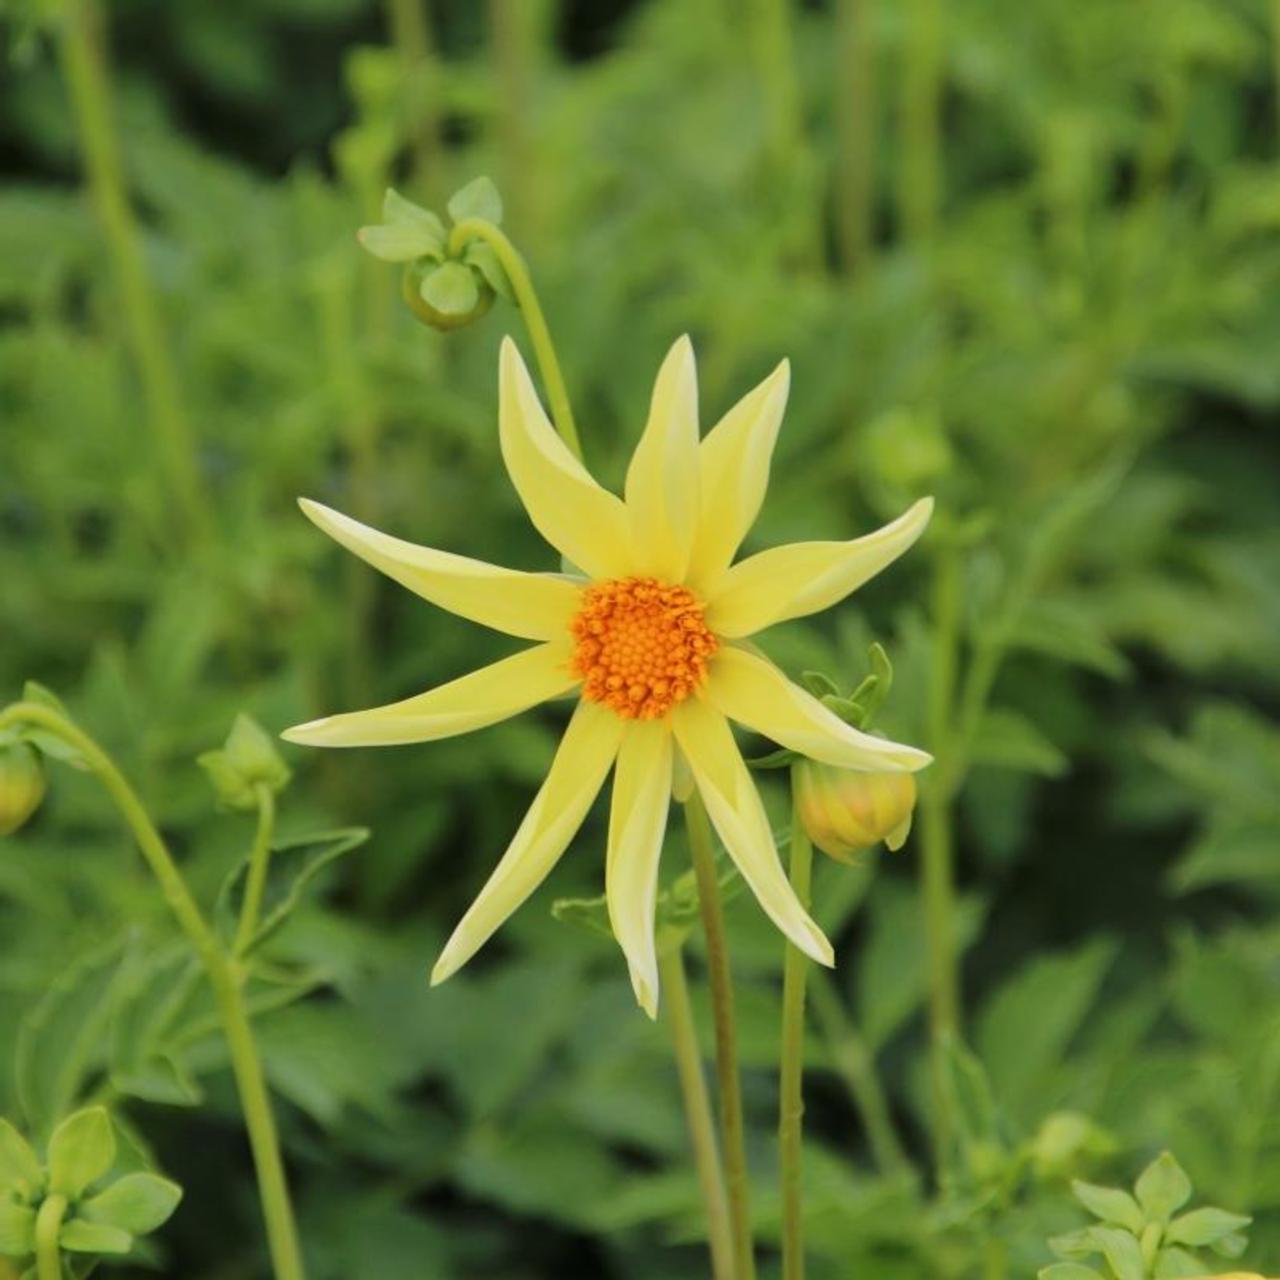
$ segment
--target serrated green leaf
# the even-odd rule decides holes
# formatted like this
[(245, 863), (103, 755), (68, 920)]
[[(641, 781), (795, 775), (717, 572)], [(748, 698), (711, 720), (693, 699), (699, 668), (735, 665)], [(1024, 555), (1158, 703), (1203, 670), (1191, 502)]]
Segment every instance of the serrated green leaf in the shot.
[(1075, 1179), (1071, 1184), (1073, 1193), (1084, 1207), (1103, 1222), (1120, 1226), (1136, 1234), (1140, 1233), (1145, 1223), (1141, 1208), (1130, 1194), (1120, 1189), (1099, 1186)]
[(450, 216), (456, 223), (471, 218), (481, 219), (497, 225), (501, 223), (503, 212), (502, 200), (494, 183), (486, 176), (479, 176), (460, 189), (449, 199), (447, 207)]
[(1135, 1186), (1135, 1191), (1139, 1202), (1150, 1219), (1161, 1222), (1165, 1221), (1190, 1198), (1192, 1191), (1191, 1181), (1171, 1153), (1166, 1151), (1150, 1164), (1139, 1177)]
[(472, 269), (459, 262), (445, 262), (423, 278), (420, 288), (420, 294), (424, 301), (442, 315), (454, 317), (470, 315), (479, 303), (479, 290)]
[(1229, 1235), (1240, 1232), (1249, 1226), (1252, 1220), (1250, 1216), (1233, 1213), (1214, 1207), (1203, 1207), (1181, 1215), (1170, 1222), (1164, 1234), (1164, 1239), (1173, 1244), (1182, 1244), (1194, 1247), (1211, 1244)]
[(34, 1236), (35, 1210), (24, 1204), (0, 1200), (0, 1255), (19, 1258), (29, 1256), (34, 1250)]
[(168, 1220), (182, 1199), (183, 1191), (177, 1183), (151, 1173), (140, 1172), (126, 1175), (80, 1206), (79, 1212), (88, 1221), (118, 1228), (135, 1236), (149, 1234)]
[(129, 1252), (134, 1241), (128, 1232), (110, 1225), (93, 1223), (77, 1218), (66, 1223), (59, 1232), (58, 1242), (62, 1249), (71, 1252), (121, 1255)]
[(78, 1111), (59, 1124), (51, 1136), (48, 1151), (49, 1186), (51, 1191), (64, 1195), (72, 1201), (78, 1199), (88, 1186), (106, 1174), (115, 1162), (116, 1142), (109, 1115), (105, 1108), (98, 1106)]

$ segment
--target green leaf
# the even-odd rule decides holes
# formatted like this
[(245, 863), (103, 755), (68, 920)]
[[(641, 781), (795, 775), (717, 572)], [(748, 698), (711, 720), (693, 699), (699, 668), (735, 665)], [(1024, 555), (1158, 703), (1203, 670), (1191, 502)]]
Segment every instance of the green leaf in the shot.
[(48, 1149), (49, 1183), (51, 1192), (63, 1194), (73, 1201), (79, 1198), (86, 1188), (109, 1171), (115, 1160), (116, 1142), (109, 1115), (103, 1106), (84, 1109), (71, 1115), (54, 1130)]
[(592, 934), (613, 940), (614, 935), (609, 920), (607, 901), (604, 895), (592, 898), (561, 898), (552, 902), (551, 915), (559, 922), (577, 926)]
[(1174, 867), (1169, 877), (1171, 885), (1177, 892), (1186, 893), (1214, 884), (1268, 881), (1280, 877), (1280, 820), (1235, 825), (1209, 832), (1197, 839)]
[(476, 308), (480, 299), (475, 276), (470, 268), (459, 262), (446, 262), (425, 276), (420, 287), (421, 296), (428, 305), (443, 315), (453, 317), (470, 315)]
[(1223, 1257), (1230, 1259), (1237, 1259), (1243, 1254), (1248, 1244), (1247, 1237), (1240, 1233), (1231, 1233), (1211, 1242), (1209, 1246), (1212, 1251)]
[(1101, 1252), (1101, 1245), (1095, 1233), (1100, 1229), (1092, 1226), (1074, 1231), (1060, 1234), (1050, 1238), (1048, 1242), (1050, 1249), (1059, 1256), (1072, 1259), (1089, 1256)]
[(1031, 721), (1021, 714), (1007, 708), (991, 708), (984, 713), (976, 728), (970, 747), (970, 758), (974, 764), (1034, 773), (1050, 777), (1060, 777), (1068, 768), (1067, 758)]
[(128, 1232), (109, 1225), (91, 1223), (81, 1219), (73, 1219), (63, 1226), (58, 1237), (61, 1248), (69, 1252), (109, 1254), (124, 1254), (129, 1252), (133, 1245), (133, 1239)]
[(1094, 1235), (1109, 1265), (1115, 1273), (1117, 1280), (1145, 1280), (1146, 1268), (1138, 1241), (1130, 1233), (1114, 1228), (1100, 1227), (1094, 1229)]
[(1191, 1211), (1172, 1220), (1164, 1234), (1164, 1239), (1170, 1243), (1197, 1246), (1209, 1245), (1229, 1235), (1240, 1232), (1249, 1226), (1252, 1220), (1250, 1216), (1233, 1213), (1214, 1207), (1205, 1207)]
[(0, 1201), (0, 1255), (20, 1258), (30, 1255), (34, 1250), (34, 1234), (35, 1210), (29, 1206), (11, 1201)]
[(476, 239), (468, 243), (462, 255), (462, 260), (469, 265), (475, 267), (493, 291), (508, 301), (514, 301), (514, 292), (510, 281), (493, 247), (482, 240)]
[[(311, 883), (329, 866), (367, 841), (371, 832), (365, 828), (341, 828), (275, 840), (264, 896), (260, 924), (244, 950), (247, 955), (279, 930), (299, 904)], [(230, 941), (235, 935), (249, 864), (247, 855), (224, 882), (214, 911), (222, 935)]]
[(457, 191), (448, 201), (447, 209), (452, 219), (457, 222), (472, 218), (481, 219), (497, 225), (501, 223), (503, 212), (502, 200), (494, 183), (486, 176), (479, 176)]
[(1136, 1234), (1140, 1233), (1145, 1224), (1145, 1219), (1136, 1201), (1128, 1192), (1118, 1189), (1094, 1185), (1076, 1179), (1071, 1185), (1073, 1193), (1084, 1207), (1103, 1222), (1120, 1226)]
[(1166, 1151), (1150, 1164), (1138, 1178), (1135, 1189), (1138, 1200), (1150, 1219), (1161, 1222), (1165, 1221), (1190, 1198), (1192, 1191), (1191, 1181), (1171, 1153)]
[(1205, 1265), (1193, 1254), (1176, 1246), (1161, 1251), (1154, 1273), (1158, 1280), (1188, 1280), (1193, 1277), (1203, 1280), (1207, 1280), (1205, 1273)]
[(1026, 649), (1118, 680), (1129, 673), (1129, 664), (1122, 652), (1112, 644), (1099, 625), (1079, 606), (1063, 601), (1034, 601), (1025, 608), (1011, 628), (1008, 639), (1010, 646)]
[(1079, 1264), (1070, 1262), (1060, 1262), (1041, 1269), (1038, 1273), (1038, 1280), (1106, 1280), (1099, 1272)]
[(44, 1174), (40, 1161), (30, 1144), (8, 1120), (0, 1116), (0, 1200), (6, 1191), (15, 1191), (27, 1196), (34, 1194), (43, 1184)]
[(126, 1175), (80, 1206), (80, 1212), (85, 1219), (121, 1229), (134, 1235), (145, 1235), (155, 1230), (168, 1220), (182, 1199), (183, 1191), (177, 1183), (154, 1174), (139, 1172)]

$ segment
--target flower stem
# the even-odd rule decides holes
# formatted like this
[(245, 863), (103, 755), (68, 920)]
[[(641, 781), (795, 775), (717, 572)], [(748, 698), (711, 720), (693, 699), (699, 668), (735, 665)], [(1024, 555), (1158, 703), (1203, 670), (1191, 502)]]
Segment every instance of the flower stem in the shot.
[(107, 791), (132, 834), (169, 907), (203, 963), (210, 982), (229, 1051), (254, 1160), (273, 1267), (276, 1280), (304, 1280), (305, 1274), (271, 1105), (242, 990), (240, 970), (225, 951), (191, 893), (168, 848), (132, 787), (112, 760), (96, 742), (58, 711), (40, 703), (18, 702), (0, 712), (0, 730), (17, 723), (45, 729), (78, 752)]
[[(781, 1168), (783, 1228), (782, 1233), (782, 1280), (804, 1280), (802, 1160), (803, 1130), (803, 1076), (806, 982), (809, 963), (807, 957), (788, 941), (785, 946), (780, 1078), (779, 1135)], [(799, 902), (809, 908), (812, 864), (812, 845), (793, 803), (790, 862), (790, 880)]]
[(695, 791), (683, 806), (706, 943), (715, 1033), (717, 1074), (729, 1204), (738, 1280), (753, 1280), (755, 1272), (748, 1179), (731, 971), (710, 824), (700, 795)]
[(456, 255), (470, 239), (481, 238), (493, 249), (510, 282), (534, 349), (550, 405), (552, 419), (557, 430), (576, 457), (582, 461), (583, 453), (564, 381), (549, 330), (526, 263), (510, 239), (494, 224), (482, 218), (466, 218), (454, 225), (450, 234), (450, 251)]
[(960, 567), (954, 547), (943, 547), (938, 553), (934, 568), (933, 595), (933, 656), (928, 708), (930, 747), (938, 762), (931, 776), (923, 781), (921, 798), (922, 888), (929, 961), (931, 1056), (935, 1118), (935, 1143), (939, 1157), (947, 1148), (952, 1130), (951, 1092), (946, 1083), (946, 1045), (959, 1026), (959, 987), (954, 930), (954, 889), (952, 809), (953, 784), (952, 719), (954, 706), (960, 618)]
[(734, 1247), (723, 1172), (690, 997), (682, 950), (677, 945), (660, 952), (659, 965), (666, 1017), (670, 1031), (697, 1174), (706, 1212), (708, 1239), (714, 1280), (735, 1280)]
[(815, 1014), (824, 1036), (835, 1068), (845, 1082), (866, 1132), (873, 1159), (882, 1173), (891, 1174), (908, 1171), (910, 1164), (893, 1126), (889, 1105), (877, 1074), (873, 1057), (869, 1048), (840, 1001), (831, 978), (823, 973), (816, 973), (808, 989)]
[(252, 940), (259, 922), (271, 856), (271, 841), (275, 820), (275, 803), (273, 790), (263, 782), (255, 785), (255, 792), (258, 808), (258, 821), (251, 852), (244, 900), (233, 952), (237, 956), (244, 954)]
[(37, 1280), (62, 1280), (63, 1275), (59, 1239), (68, 1204), (66, 1197), (59, 1194), (52, 1194), (44, 1200), (37, 1215), (35, 1226), (36, 1264)]
[(194, 433), (185, 410), (163, 320), (145, 270), (138, 227), (127, 196), (118, 138), (112, 126), (113, 115), (108, 71), (102, 47), (101, 15), (95, 0), (73, 0), (63, 11), (59, 27), (59, 47), (93, 199), (110, 252), (125, 324), (142, 384), (148, 412), (179, 521), (190, 536), (201, 537), (211, 529), (212, 521), (199, 474)]

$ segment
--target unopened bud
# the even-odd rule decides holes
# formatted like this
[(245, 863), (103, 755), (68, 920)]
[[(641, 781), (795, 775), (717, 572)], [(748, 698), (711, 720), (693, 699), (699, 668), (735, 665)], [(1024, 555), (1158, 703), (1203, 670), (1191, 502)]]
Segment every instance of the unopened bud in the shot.
[(46, 791), (46, 778), (39, 753), (26, 742), (12, 742), (0, 746), (0, 837), (12, 834), (25, 824), (40, 806)]
[(796, 766), (794, 786), (797, 811), (808, 836), (819, 849), (841, 862), (852, 863), (856, 854), (882, 841), (892, 850), (900, 849), (909, 832), (918, 792), (913, 774), (897, 772), (866, 772), (837, 768), (807, 759)]

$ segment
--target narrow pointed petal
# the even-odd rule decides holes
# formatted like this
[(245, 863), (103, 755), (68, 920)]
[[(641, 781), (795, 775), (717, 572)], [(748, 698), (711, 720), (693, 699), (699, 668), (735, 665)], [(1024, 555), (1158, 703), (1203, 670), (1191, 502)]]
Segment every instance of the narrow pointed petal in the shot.
[(300, 499), (300, 507), (315, 524), (344, 547), (424, 599), (455, 614), (510, 635), (537, 640), (559, 639), (566, 633), (572, 615), (580, 605), (581, 585), (561, 575), (521, 572), (411, 543), (385, 534), (310, 499)]
[(623, 721), (611, 711), (585, 700), (577, 706), (544, 782), (501, 861), (449, 939), (431, 974), (432, 985), (440, 984), (462, 967), (545, 879), (576, 834), (615, 760), (622, 735)]
[(724, 716), (701, 700), (694, 699), (681, 705), (670, 717), (675, 737), (688, 762), (710, 818), (742, 876), (764, 910), (792, 943), (818, 962), (829, 967), (835, 962), (831, 945), (799, 901), (782, 868), (762, 801)]
[(567, 447), (546, 417), (516, 345), (508, 337), (502, 344), (500, 359), (499, 418), (501, 451), (510, 477), (535, 527), (567, 560), (592, 578), (624, 577), (632, 568), (631, 544), (627, 513), (622, 501), (599, 485)]
[(628, 723), (623, 735), (614, 777), (606, 874), (607, 899), (611, 926), (627, 959), (636, 999), (651, 1018), (656, 1017), (659, 980), (654, 929), (659, 866), (672, 788), (673, 743), (668, 725), (661, 721)]
[(685, 335), (675, 343), (661, 366), (655, 383), (647, 425), (634, 453), (626, 481), (626, 502), (639, 570), (670, 581), (683, 581), (688, 566), (697, 529), (699, 500), (697, 379), (691, 342)]
[(455, 736), (499, 722), (572, 689), (579, 681), (569, 670), (570, 646), (567, 640), (532, 647), (425, 693), (395, 703), (366, 710), (330, 716), (287, 729), (282, 735), (286, 740), (310, 746), (347, 747), (417, 743)]
[(701, 508), (698, 531), (687, 579), (704, 590), (714, 584), (729, 566), (760, 511), (767, 489), (772, 455), (787, 402), (790, 383), (790, 363), (784, 360), (774, 372), (732, 407), (703, 440), (699, 449)]
[(717, 634), (727, 638), (742, 638), (779, 622), (817, 612), (832, 606), (886, 567), (911, 547), (925, 529), (933, 509), (933, 499), (925, 498), (913, 505), (903, 516), (871, 534), (846, 542), (811, 542), (791, 544), (761, 552), (733, 566), (719, 582), (707, 605), (707, 622)]
[(842, 768), (890, 772), (913, 772), (925, 768), (933, 759), (927, 752), (865, 733), (844, 722), (817, 699), (788, 679), (778, 667), (761, 655), (738, 645), (726, 645), (714, 656), (705, 689), (706, 700), (727, 717), (808, 758)]

